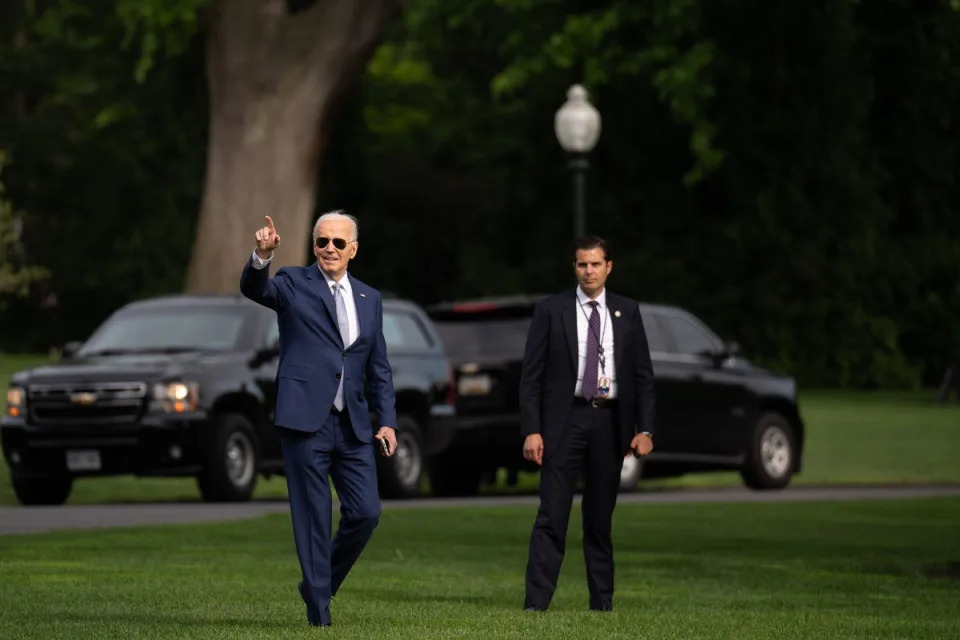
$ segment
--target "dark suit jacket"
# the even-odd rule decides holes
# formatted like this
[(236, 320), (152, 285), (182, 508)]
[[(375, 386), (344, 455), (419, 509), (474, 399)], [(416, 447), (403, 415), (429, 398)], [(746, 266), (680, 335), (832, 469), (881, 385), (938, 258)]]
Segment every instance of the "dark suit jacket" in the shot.
[[(527, 339), (520, 385), (521, 429), (524, 436), (539, 433), (544, 437), (545, 456), (549, 457), (565, 426), (572, 406), (578, 374), (577, 329), (578, 302), (575, 288), (542, 300), (536, 306)], [(612, 328), (620, 431), (623, 453), (627, 452), (631, 438), (640, 431), (654, 432), (655, 407), (654, 402), (654, 379), (649, 350), (637, 302), (606, 290), (606, 298)]]
[[(328, 418), (339, 384), (342, 367), (344, 372), (344, 399), (355, 433), (361, 442), (370, 442), (374, 436), (369, 414), (371, 409), (380, 416), (380, 426), (396, 426), (395, 400), (391, 372), (382, 331), (382, 305), (380, 293), (349, 275), (359, 326), (358, 338), (345, 350), (336, 319), (335, 302), (326, 280), (316, 264), (305, 267), (285, 267), (278, 270), (275, 277), (269, 278), (269, 267), (259, 270), (252, 268), (252, 259), (248, 259), (241, 276), (240, 288), (245, 297), (277, 311), (280, 339), (275, 422), (277, 426), (309, 432), (318, 430)], [(373, 408), (368, 406), (365, 390), (369, 384)]]

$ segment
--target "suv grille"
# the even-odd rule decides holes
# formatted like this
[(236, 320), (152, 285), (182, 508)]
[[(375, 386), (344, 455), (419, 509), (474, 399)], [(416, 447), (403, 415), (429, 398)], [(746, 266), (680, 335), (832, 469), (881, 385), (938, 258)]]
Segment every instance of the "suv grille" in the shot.
[(104, 383), (41, 385), (28, 387), (28, 407), (33, 423), (41, 425), (122, 424), (134, 422), (138, 419), (146, 393), (147, 385), (141, 382), (108, 382)]

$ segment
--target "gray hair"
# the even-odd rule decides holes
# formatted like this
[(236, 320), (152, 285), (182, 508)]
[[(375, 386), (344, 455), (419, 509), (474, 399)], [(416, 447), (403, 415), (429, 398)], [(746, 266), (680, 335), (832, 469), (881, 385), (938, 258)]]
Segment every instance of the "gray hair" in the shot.
[(352, 241), (358, 240), (359, 228), (358, 220), (354, 216), (347, 214), (344, 209), (327, 212), (319, 216), (313, 228), (313, 239), (316, 240), (317, 234), (317, 227), (322, 221), (329, 220), (347, 220), (353, 223), (354, 230)]

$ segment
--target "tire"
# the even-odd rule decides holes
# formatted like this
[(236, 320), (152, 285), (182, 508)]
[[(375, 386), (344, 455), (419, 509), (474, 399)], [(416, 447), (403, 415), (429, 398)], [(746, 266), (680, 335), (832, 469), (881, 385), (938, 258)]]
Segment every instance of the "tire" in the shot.
[(619, 492), (630, 492), (635, 490), (643, 472), (643, 461), (637, 458), (633, 455), (628, 455), (624, 460), (621, 468)]
[(453, 453), (455, 454), (440, 454), (432, 458), (428, 470), (431, 486), (435, 496), (452, 497), (476, 496), (479, 492), (483, 470), (478, 464), (471, 462), (465, 455)]
[(51, 505), (62, 505), (68, 498), (72, 490), (73, 479), (69, 478), (54, 478), (26, 479), (13, 476), (12, 481), (14, 492), (21, 504), (28, 506)]
[(387, 458), (377, 453), (378, 481), (379, 491), (382, 498), (393, 499), (405, 499), (419, 496), (424, 462), (420, 428), (416, 421), (408, 415), (402, 414), (398, 416), (397, 449), (393, 456)]
[(235, 413), (226, 413), (215, 416), (213, 428), (206, 440), (203, 453), (204, 469), (196, 481), (203, 500), (210, 502), (239, 502), (249, 500), (256, 485), (258, 468), (258, 455), (256, 439), (252, 425), (245, 416)]
[(772, 412), (762, 414), (756, 423), (741, 473), (744, 483), (750, 488), (759, 490), (782, 489), (789, 484), (795, 466), (796, 454), (795, 436), (789, 422), (780, 414)]

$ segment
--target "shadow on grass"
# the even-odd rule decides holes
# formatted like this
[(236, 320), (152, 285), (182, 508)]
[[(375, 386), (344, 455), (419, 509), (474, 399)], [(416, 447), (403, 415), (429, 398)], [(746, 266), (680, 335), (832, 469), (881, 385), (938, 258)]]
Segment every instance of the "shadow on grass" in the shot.
[(927, 577), (937, 579), (947, 579), (960, 581), (960, 561), (951, 561), (940, 563), (929, 568), (923, 573)]

